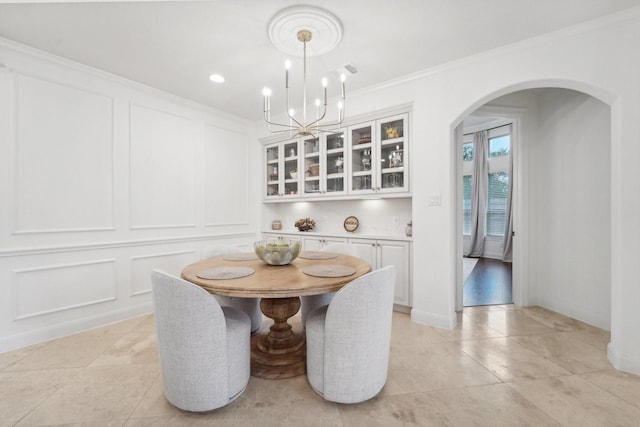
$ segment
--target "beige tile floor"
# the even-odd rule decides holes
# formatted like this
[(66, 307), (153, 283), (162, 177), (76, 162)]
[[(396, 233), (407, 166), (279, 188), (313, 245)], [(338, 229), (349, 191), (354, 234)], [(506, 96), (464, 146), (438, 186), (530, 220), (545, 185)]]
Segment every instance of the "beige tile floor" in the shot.
[(606, 357), (607, 332), (538, 307), (492, 306), (465, 309), (455, 330), (445, 330), (413, 323), (407, 314), (394, 313), (388, 382), (378, 397), (361, 404), (343, 405), (326, 402), (312, 391), (304, 376), (282, 380), (266, 380), (252, 377), (244, 394), (227, 407), (205, 414), (189, 414), (176, 409), (164, 400), (155, 344), (154, 318), (149, 315), (0, 355), (0, 426), (145, 426), (149, 425), (172, 426), (192, 425), (223, 426), (573, 426), (640, 426), (640, 377), (613, 370)]

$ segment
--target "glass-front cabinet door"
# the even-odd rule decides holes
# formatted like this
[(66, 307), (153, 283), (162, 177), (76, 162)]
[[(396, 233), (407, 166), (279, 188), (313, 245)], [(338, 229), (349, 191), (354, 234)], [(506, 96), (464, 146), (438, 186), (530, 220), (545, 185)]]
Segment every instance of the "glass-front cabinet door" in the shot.
[(374, 149), (375, 133), (375, 122), (371, 122), (349, 127), (350, 167), (350, 175), (349, 192), (352, 194), (363, 194), (370, 193), (375, 190), (376, 186), (374, 170), (376, 163), (376, 150)]
[(377, 154), (379, 159), (377, 181), (377, 190), (384, 192), (392, 192), (407, 191), (408, 187), (407, 176), (407, 168), (405, 163), (408, 158), (408, 147), (406, 133), (407, 115), (403, 114), (378, 121), (379, 142), (377, 146)]
[(328, 195), (336, 195), (345, 193), (347, 189), (345, 183), (345, 179), (347, 172), (345, 141), (345, 137), (344, 133), (337, 133), (335, 134), (325, 134), (323, 138), (325, 142), (324, 147), (325, 148), (323, 158), (325, 167), (321, 169), (327, 172), (323, 180), (324, 186), (323, 191)]
[(265, 170), (266, 180), (266, 199), (280, 197), (294, 197), (298, 195), (300, 178), (299, 171), (300, 165), (298, 151), (299, 153), (298, 140), (267, 145), (265, 148), (265, 156), (266, 166)]
[(284, 164), (284, 195), (289, 196), (297, 196), (299, 193), (299, 157), (298, 155), (299, 147), (298, 140), (287, 142), (283, 146)]
[(266, 198), (272, 198), (279, 197), (282, 191), (280, 187), (280, 144), (273, 144), (265, 147), (265, 156), (266, 166), (265, 170), (266, 194), (265, 193)]
[(311, 137), (309, 138), (303, 139), (302, 144), (304, 156), (303, 159), (304, 183), (302, 191), (303, 191), (303, 195), (318, 195), (321, 191), (321, 155), (320, 138)]

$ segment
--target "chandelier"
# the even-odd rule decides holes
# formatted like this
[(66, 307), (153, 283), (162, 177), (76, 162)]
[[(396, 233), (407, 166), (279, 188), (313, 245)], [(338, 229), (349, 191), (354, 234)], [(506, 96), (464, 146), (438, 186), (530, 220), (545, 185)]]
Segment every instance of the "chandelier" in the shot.
[(316, 31), (323, 33), (313, 46), (318, 48), (314, 54), (324, 53), (332, 49), (340, 41), (342, 29), (341, 25), (335, 16), (322, 9), (305, 6), (286, 9), (275, 16), (271, 21), (269, 28), (269, 36), (276, 47), (288, 53), (294, 52), (292, 43), (293, 35), (302, 45), (303, 66), (302, 71), (302, 85), (301, 114), (298, 115), (292, 107), (290, 96), (290, 75), (291, 63), (288, 59), (285, 63), (285, 87), (286, 109), (285, 122), (288, 118), (288, 123), (275, 121), (271, 117), (271, 102), (272, 90), (266, 87), (263, 90), (263, 107), (264, 119), (268, 126), (269, 131), (274, 133), (289, 132), (290, 136), (311, 136), (318, 137), (320, 133), (336, 133), (341, 132), (341, 125), (344, 120), (345, 102), (345, 73), (340, 74), (340, 98), (337, 104), (337, 119), (331, 123), (323, 121), (327, 115), (327, 93), (328, 79), (322, 78), (321, 97), (315, 100), (315, 112), (308, 111), (307, 86), (307, 46)]

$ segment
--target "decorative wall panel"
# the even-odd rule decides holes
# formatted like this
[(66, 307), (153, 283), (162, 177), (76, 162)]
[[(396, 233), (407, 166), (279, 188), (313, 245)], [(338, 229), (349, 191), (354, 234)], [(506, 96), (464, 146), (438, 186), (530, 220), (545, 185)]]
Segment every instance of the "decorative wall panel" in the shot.
[(183, 251), (181, 252), (175, 252), (131, 257), (131, 295), (139, 295), (151, 292), (150, 274), (152, 270), (159, 269), (179, 277), (181, 272), (184, 267), (196, 261), (197, 257), (195, 251)]
[(190, 119), (142, 106), (132, 104), (130, 115), (130, 212), (131, 228), (152, 228), (193, 227), (195, 223), (195, 157), (194, 124)]
[(14, 270), (12, 278), (12, 293), (14, 297), (14, 319), (18, 320), (109, 301), (116, 300), (116, 271), (114, 258), (80, 263), (41, 266), (27, 269)]
[(15, 81), (15, 162), (13, 166), (13, 213), (12, 230), (17, 233), (113, 229), (113, 100), (106, 96), (80, 89), (24, 75), (17, 74)]
[(251, 174), (249, 170), (249, 150), (247, 135), (206, 124), (205, 129), (205, 155), (206, 169), (205, 173), (206, 187), (206, 225), (217, 225), (248, 224), (248, 210), (248, 178)]

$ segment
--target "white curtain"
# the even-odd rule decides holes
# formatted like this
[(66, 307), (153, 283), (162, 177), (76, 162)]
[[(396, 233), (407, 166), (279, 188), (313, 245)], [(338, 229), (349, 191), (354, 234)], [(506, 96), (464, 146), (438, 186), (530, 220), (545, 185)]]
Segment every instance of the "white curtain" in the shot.
[(463, 255), (471, 257), (481, 257), (484, 251), (484, 244), (486, 217), (486, 208), (488, 196), (488, 131), (481, 131), (474, 134), (474, 145), (473, 158), (474, 166), (472, 186), (471, 209), (471, 243), (468, 251)]
[(505, 228), (503, 244), (503, 254), (502, 261), (507, 262), (512, 262), (512, 236), (513, 232), (512, 205), (513, 183), (513, 158), (512, 154), (513, 150), (513, 135), (512, 128), (510, 125), (511, 145), (508, 156), (508, 195), (505, 222)]

